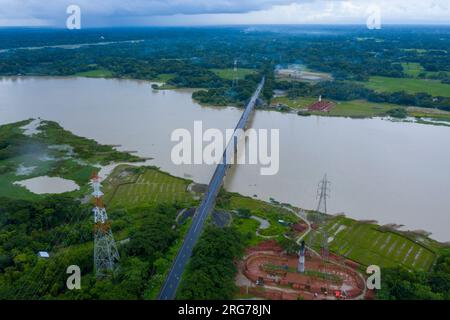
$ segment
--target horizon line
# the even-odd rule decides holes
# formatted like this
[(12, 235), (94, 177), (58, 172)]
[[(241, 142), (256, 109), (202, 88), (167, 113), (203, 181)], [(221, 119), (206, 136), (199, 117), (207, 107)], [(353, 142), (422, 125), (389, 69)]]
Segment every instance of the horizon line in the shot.
[[(196, 28), (213, 27), (239, 27), (262, 26), (278, 26), (290, 27), (313, 26), (339, 27), (348, 26), (362, 26), (366, 27), (366, 24), (362, 23), (307, 23), (287, 24), (280, 23), (276, 24), (258, 23), (254, 23), (252, 24), (177, 24), (159, 24), (137, 25), (116, 25), (94, 26), (83, 27), (77, 30), (90, 29), (97, 29), (120, 28), (165, 28), (188, 27)], [(450, 26), (450, 22), (436, 23), (427, 23), (383, 23), (381, 29), (382, 30), (384, 26), (427, 26), (431, 27), (436, 26), (442, 27), (443, 26)], [(0, 29), (12, 29), (16, 28), (31, 29), (67, 29), (65, 26), (49, 25), (29, 26), (31, 25), (5, 26), (0, 25)]]

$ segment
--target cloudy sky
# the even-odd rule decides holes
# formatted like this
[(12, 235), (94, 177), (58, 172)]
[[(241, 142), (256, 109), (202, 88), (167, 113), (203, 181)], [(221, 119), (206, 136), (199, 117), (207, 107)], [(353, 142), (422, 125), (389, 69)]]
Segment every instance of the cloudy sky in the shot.
[(382, 23), (391, 24), (450, 24), (450, 0), (0, 0), (0, 26), (47, 26), (64, 27), (68, 15), (65, 9), (73, 3), (81, 8), (82, 27), (133, 25), (204, 25), (229, 24), (365, 24), (368, 17), (375, 8), (380, 8), (381, 18)]

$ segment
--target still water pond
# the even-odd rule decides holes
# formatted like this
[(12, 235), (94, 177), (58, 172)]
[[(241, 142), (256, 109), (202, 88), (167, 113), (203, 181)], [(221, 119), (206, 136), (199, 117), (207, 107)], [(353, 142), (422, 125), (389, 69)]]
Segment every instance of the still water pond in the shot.
[(42, 176), (24, 180), (17, 181), (14, 183), (24, 187), (30, 191), (37, 194), (58, 194), (78, 190), (79, 187), (74, 181), (57, 177)]

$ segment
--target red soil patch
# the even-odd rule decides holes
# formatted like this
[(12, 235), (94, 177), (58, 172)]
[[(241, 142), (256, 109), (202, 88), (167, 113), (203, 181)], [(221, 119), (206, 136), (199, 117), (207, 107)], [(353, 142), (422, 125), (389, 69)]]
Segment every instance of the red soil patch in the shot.
[(328, 112), (333, 108), (335, 107), (335, 103), (328, 101), (322, 100), (324, 101), (318, 101), (308, 106), (308, 110), (311, 111), (317, 111)]
[(331, 261), (343, 261), (341, 257), (330, 254), (330, 262), (326, 263), (319, 257), (306, 254), (305, 265), (306, 273), (301, 273), (297, 272), (298, 256), (289, 256), (281, 253), (281, 251), (271, 251), (266, 249), (275, 245), (272, 243), (264, 243), (261, 247), (266, 250), (258, 250), (254, 248), (248, 252), (246, 259), (239, 264), (239, 269), (244, 276), (251, 281), (253, 285), (248, 288), (244, 286), (240, 289), (254, 295), (270, 299), (337, 299), (344, 290), (347, 298), (354, 298), (359, 296), (363, 291), (365, 284), (357, 272), (344, 266), (333, 263)]
[(308, 227), (307, 226), (305, 223), (297, 223), (293, 225), (292, 224), (292, 228), (295, 232), (299, 233), (302, 233), (307, 230)]

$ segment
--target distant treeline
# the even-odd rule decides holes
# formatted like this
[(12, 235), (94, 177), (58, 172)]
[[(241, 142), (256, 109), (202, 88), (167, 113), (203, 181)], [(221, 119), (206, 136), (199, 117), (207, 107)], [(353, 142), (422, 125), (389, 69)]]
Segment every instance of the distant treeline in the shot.
[[(377, 93), (342, 81), (366, 81), (372, 76), (409, 77), (403, 70), (402, 63), (410, 62), (419, 64), (424, 71), (418, 77), (433, 77), (445, 83), (450, 83), (450, 36), (449, 27), (389, 27), (375, 32), (357, 26), (337, 27), (306, 27), (263, 27), (252, 30), (240, 27), (206, 28), (163, 28), (93, 29), (74, 32), (67, 30), (29, 29), (9, 29), (0, 31), (1, 47), (6, 48), (66, 44), (77, 44), (101, 42), (118, 42), (109, 44), (85, 46), (73, 49), (56, 48), (11, 50), (0, 53), (0, 75), (36, 75), (65, 76), (100, 69), (110, 70), (113, 77), (153, 80), (162, 74), (172, 74), (168, 84), (178, 87), (191, 87), (209, 89), (195, 94), (194, 98), (203, 103), (220, 105), (245, 103), (254, 89), (254, 76), (241, 81), (238, 88), (231, 88), (231, 81), (218, 77), (210, 68), (232, 68), (237, 58), (239, 68), (263, 70), (268, 66), (286, 65), (290, 63), (302, 64), (312, 69), (330, 73), (337, 82), (320, 84), (313, 89), (312, 94), (322, 93), (331, 98), (347, 100), (351, 97), (362, 98), (372, 101), (449, 109), (448, 99), (421, 94), (391, 93)], [(291, 95), (299, 94), (298, 88), (291, 88)], [(130, 40), (142, 40), (137, 42), (122, 42)], [(270, 98), (271, 94), (266, 93), (265, 98)]]

